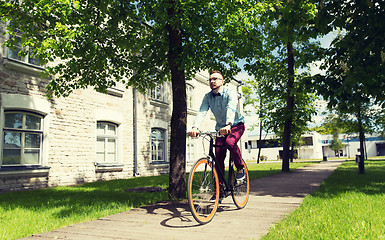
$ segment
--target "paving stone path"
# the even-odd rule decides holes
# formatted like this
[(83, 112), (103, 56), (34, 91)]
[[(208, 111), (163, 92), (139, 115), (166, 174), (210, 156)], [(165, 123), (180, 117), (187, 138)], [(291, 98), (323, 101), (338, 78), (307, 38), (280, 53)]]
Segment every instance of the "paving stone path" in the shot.
[(248, 204), (243, 210), (237, 210), (230, 197), (226, 198), (219, 207), (217, 212), (212, 222), (205, 225), (199, 225), (192, 216), (187, 203), (162, 202), (94, 220), (31, 236), (22, 239), (34, 240), (57, 239), (89, 240), (130, 239), (182, 240), (197, 239), (201, 240), (208, 239), (259, 239), (268, 233), (269, 228), (289, 214), (302, 203), (304, 197), (318, 188), (322, 183), (343, 161), (327, 161), (291, 171), (290, 173), (281, 173), (271, 176), (251, 181), (250, 188), (250, 196)]

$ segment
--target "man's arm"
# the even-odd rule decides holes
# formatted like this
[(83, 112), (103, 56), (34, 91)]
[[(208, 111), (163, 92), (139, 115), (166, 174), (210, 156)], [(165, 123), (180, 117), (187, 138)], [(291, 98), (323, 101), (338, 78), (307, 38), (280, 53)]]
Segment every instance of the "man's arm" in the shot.
[(228, 93), (229, 97), (228, 102), (226, 108), (226, 123), (228, 126), (229, 124), (231, 129), (231, 125), (233, 123), (234, 123), (236, 111), (237, 111), (238, 100), (236, 92), (231, 89)]

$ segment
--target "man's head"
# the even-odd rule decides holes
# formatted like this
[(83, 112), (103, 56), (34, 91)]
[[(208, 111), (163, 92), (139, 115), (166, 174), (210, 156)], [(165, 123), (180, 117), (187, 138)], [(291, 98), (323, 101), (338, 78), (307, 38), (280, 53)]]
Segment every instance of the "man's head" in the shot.
[(223, 85), (224, 81), (223, 76), (221, 72), (217, 70), (214, 70), (210, 72), (209, 78), (208, 82), (209, 81), (210, 88), (215, 92), (218, 92), (221, 88)]

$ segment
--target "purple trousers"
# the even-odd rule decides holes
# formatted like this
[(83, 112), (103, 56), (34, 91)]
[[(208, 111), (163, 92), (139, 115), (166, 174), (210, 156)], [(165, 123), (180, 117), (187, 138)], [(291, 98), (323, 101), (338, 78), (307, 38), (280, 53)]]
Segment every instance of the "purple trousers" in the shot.
[[(228, 149), (236, 167), (239, 170), (244, 167), (240, 150), (237, 144), (239, 140), (245, 131), (245, 127), (243, 123), (240, 123), (231, 127), (231, 133), (226, 137), (217, 137), (215, 145), (220, 146), (226, 146), (226, 148), (220, 147), (216, 147), (215, 151), (217, 163), (216, 166), (216, 170), (224, 173), (225, 165), (224, 161), (226, 157), (227, 149)], [(223, 190), (223, 184), (224, 180), (218, 173), (220, 189)]]

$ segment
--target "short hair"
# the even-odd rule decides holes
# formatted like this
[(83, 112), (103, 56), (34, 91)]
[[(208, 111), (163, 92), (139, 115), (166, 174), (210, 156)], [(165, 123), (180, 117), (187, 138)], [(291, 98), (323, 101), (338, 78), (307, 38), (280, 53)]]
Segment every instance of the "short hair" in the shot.
[(215, 73), (219, 73), (222, 77), (223, 79), (223, 74), (218, 70), (213, 70), (208, 74), (211, 75)]

